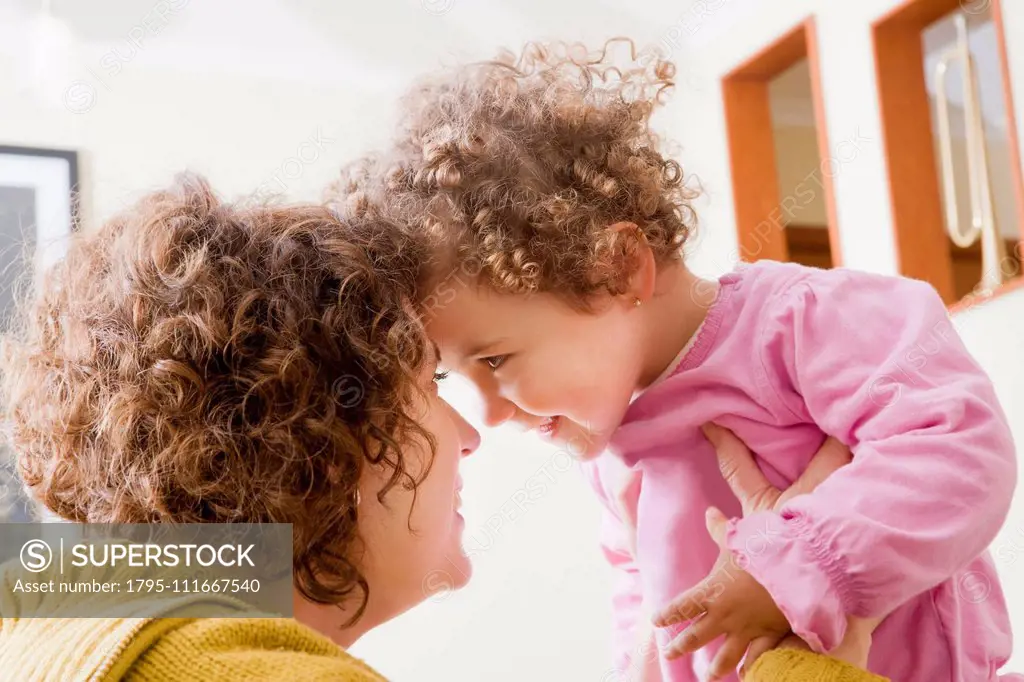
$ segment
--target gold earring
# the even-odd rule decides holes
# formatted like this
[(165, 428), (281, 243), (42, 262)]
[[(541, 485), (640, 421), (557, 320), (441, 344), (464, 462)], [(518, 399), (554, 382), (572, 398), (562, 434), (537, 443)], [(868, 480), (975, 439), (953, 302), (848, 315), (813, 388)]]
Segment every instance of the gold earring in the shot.
[(640, 307), (642, 303), (641, 299), (637, 297), (635, 297), (633, 303), (634, 307)]

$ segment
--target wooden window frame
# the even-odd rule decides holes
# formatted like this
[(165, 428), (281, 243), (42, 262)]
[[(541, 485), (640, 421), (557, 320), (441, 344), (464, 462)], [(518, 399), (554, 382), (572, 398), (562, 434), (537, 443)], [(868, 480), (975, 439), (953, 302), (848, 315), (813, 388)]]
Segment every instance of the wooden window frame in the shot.
[(825, 115), (817, 35), (814, 18), (810, 16), (722, 78), (722, 85), (732, 179), (733, 197), (741, 259), (748, 262), (764, 259), (787, 261), (789, 257), (781, 214), (780, 193), (768, 83), (802, 59), (807, 58), (810, 73), (812, 102), (820, 161), (821, 190), (824, 194), (829, 242), (833, 267), (841, 266), (842, 260), (832, 176), (825, 168), (831, 156)]
[[(878, 97), (882, 121), (883, 148), (885, 153), (897, 259), (901, 275), (927, 281), (934, 286), (954, 312), (979, 302), (973, 295), (961, 301), (956, 300), (949, 247), (936, 168), (930, 105), (927, 89), (921, 33), (930, 24), (963, 7), (961, 0), (907, 0), (872, 23)], [(1001, 0), (990, 0), (1007, 115), (1007, 134), (1015, 195), (1015, 215), (1020, 235), (1017, 250), (1024, 249), (1024, 186), (1003, 19)], [(1024, 284), (1022, 276), (1004, 286), (985, 299), (1019, 288)], [(930, 124), (922, 127), (921, 120)]]

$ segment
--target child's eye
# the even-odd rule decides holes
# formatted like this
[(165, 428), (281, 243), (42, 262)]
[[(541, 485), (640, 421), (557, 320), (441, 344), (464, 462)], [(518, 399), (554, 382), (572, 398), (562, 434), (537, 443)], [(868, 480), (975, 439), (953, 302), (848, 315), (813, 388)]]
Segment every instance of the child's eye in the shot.
[(446, 379), (450, 375), (448, 370), (440, 372), (435, 372), (433, 378), (434, 382), (440, 382)]
[(504, 364), (508, 357), (507, 355), (499, 355), (485, 358), (483, 360), (492, 370), (496, 370)]

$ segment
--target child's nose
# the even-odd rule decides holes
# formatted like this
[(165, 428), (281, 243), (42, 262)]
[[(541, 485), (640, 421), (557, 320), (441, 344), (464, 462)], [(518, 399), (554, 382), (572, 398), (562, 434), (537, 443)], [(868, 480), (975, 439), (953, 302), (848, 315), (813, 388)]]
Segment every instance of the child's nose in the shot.
[(487, 396), (485, 407), (484, 416), (484, 422), (487, 427), (496, 427), (510, 420), (516, 413), (516, 408), (513, 403), (505, 399), (495, 395)]

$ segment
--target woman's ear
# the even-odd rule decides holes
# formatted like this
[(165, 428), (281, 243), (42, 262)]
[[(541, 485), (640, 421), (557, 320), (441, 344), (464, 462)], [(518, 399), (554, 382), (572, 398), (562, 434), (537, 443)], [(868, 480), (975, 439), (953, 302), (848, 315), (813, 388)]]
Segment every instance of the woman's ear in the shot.
[(650, 299), (654, 291), (657, 273), (657, 264), (652, 250), (642, 229), (633, 222), (617, 222), (608, 228), (613, 232), (619, 233), (627, 240), (624, 253), (632, 256), (632, 264), (635, 269), (629, 280), (627, 292), (627, 296), (638, 305)]

